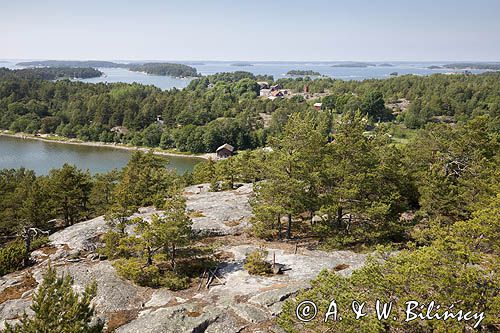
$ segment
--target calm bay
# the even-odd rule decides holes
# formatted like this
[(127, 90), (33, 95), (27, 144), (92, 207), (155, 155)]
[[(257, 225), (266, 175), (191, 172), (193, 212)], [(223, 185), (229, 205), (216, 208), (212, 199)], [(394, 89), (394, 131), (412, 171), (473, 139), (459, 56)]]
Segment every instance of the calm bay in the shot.
[[(126, 165), (132, 153), (130, 150), (118, 149), (110, 147), (101, 147), (49, 142), (26, 138), (26, 139), (14, 137), (0, 136), (0, 169), (9, 168), (22, 168), (31, 169), (35, 171), (37, 175), (47, 175), (51, 169), (60, 167), (65, 163), (72, 164), (83, 170), (89, 170), (91, 174), (106, 172), (115, 168), (119, 169)], [(170, 156), (166, 158), (169, 160), (168, 168), (174, 169), (180, 174), (193, 169), (195, 165), (202, 160), (197, 158), (178, 156)]]

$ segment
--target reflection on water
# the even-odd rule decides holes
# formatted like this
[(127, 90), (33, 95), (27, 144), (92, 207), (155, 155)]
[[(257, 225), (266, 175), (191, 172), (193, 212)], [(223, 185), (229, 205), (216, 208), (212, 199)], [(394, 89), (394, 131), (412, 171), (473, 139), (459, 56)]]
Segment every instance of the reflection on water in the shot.
[[(89, 170), (92, 174), (109, 171), (115, 168), (121, 168), (126, 165), (132, 152), (126, 150), (103, 147), (82, 146), (40, 141), (31, 139), (25, 139), (0, 136), (0, 169), (7, 168), (18, 168), (23, 167), (34, 170), (39, 175), (46, 175), (51, 169), (60, 167), (65, 163), (73, 164), (84, 170)], [(180, 174), (193, 169), (194, 165), (201, 161), (200, 159), (187, 157), (168, 157), (169, 163), (168, 167), (174, 169)]]

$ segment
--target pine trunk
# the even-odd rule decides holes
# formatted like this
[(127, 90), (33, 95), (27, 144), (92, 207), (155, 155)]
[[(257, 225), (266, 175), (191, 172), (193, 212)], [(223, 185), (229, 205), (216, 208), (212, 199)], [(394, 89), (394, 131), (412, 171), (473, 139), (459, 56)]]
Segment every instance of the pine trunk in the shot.
[(171, 257), (171, 262), (172, 268), (175, 272), (175, 257), (176, 249), (175, 244), (172, 244)]
[(25, 267), (29, 266), (30, 260), (29, 260), (31, 245), (31, 233), (29, 229), (26, 229), (25, 232), (25, 240), (24, 238), (25, 244), (25, 255), (23, 259), (23, 266)]
[(289, 212), (288, 217), (288, 222), (287, 231), (286, 235), (287, 239), (291, 239), (291, 235), (292, 221), (292, 216)]
[(278, 239), (281, 240), (282, 238), (282, 230), (281, 217), (279, 213), (277, 217), (278, 229)]

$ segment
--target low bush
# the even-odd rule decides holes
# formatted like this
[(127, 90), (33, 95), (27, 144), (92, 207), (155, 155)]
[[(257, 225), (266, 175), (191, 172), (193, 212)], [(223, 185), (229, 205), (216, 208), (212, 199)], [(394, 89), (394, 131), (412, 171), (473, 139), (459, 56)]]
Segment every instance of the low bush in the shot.
[(252, 252), (247, 255), (246, 260), (244, 267), (248, 272), (249, 274), (254, 275), (259, 275), (263, 276), (267, 275), (272, 274), (272, 265), (264, 260), (267, 256), (267, 251), (259, 249)]
[[(0, 276), (10, 273), (23, 268), (23, 260), (26, 254), (26, 249), (24, 244), (20, 239), (11, 243), (0, 249)], [(35, 250), (43, 246), (48, 243), (48, 237), (40, 237), (33, 240), (31, 244), (31, 251)]]
[(190, 285), (190, 278), (186, 276), (170, 271), (163, 271), (156, 265), (145, 265), (144, 261), (135, 258), (123, 259), (123, 258), (115, 261), (113, 265), (116, 268), (118, 275), (132, 281), (138, 285), (156, 288), (161, 287), (165, 287), (171, 290), (180, 290), (188, 288)]
[(190, 285), (190, 279), (187, 277), (178, 275), (173, 272), (169, 271), (167, 271), (159, 278), (160, 286), (168, 288), (170, 290), (176, 291), (178, 290), (187, 289)]

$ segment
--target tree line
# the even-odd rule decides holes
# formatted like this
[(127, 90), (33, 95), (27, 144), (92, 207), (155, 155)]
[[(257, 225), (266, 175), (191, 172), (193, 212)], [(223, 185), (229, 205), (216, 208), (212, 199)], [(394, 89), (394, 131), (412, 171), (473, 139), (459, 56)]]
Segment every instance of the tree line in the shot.
[[(500, 178), (498, 167), (500, 162), (499, 119), (483, 115), (462, 124), (429, 124), (404, 146), (391, 143), (386, 127), (380, 126), (369, 134), (364, 131), (367, 119), (358, 112), (344, 115), (334, 123), (332, 137), (325, 136), (325, 121), (310, 115), (292, 114), (280, 136), (270, 138), (270, 149), (244, 152), (220, 162), (210, 161), (197, 165), (193, 174), (193, 182), (210, 182), (214, 190), (232, 189), (239, 182), (253, 182), (255, 194), (251, 204), (254, 212), (252, 223), (254, 235), (269, 240), (317, 240), (321, 249), (376, 250), (361, 269), (346, 277), (333, 270), (324, 270), (311, 283), (311, 288), (286, 301), (277, 322), (286, 332), (323, 331), (356, 332), (431, 332), (471, 330), (475, 328), (485, 332), (496, 332), (500, 283), (498, 272), (500, 265), (498, 242), (500, 226)], [(484, 312), (485, 319), (472, 321), (405, 321), (405, 302), (414, 300), (426, 306), (433, 300), (444, 310), (453, 305), (452, 312), (462, 311)], [(298, 321), (295, 308), (304, 300), (314, 301), (318, 309), (317, 318), (310, 322)], [(376, 300), (393, 304), (391, 315), (385, 320), (376, 320)], [(366, 317), (357, 320), (349, 309), (353, 300), (365, 303)], [(258, 275), (266, 272), (265, 262), (259, 259), (263, 254), (252, 253), (251, 267)], [(343, 320), (325, 319), (332, 299), (336, 300)]]
[(231, 189), (236, 182), (254, 182), (255, 195), (252, 204), (254, 210), (253, 229), (255, 235), (269, 239), (295, 238), (305, 234), (319, 238), (326, 246), (335, 248), (354, 245), (414, 241), (423, 244), (427, 242), (425, 230), (432, 228), (447, 228), (455, 222), (468, 219), (484, 200), (498, 192), (498, 138), (499, 118), (482, 116), (461, 125), (430, 124), (405, 145), (393, 144), (385, 126), (378, 126), (374, 132), (365, 132), (367, 118), (358, 112), (346, 114), (332, 124), (326, 116), (320, 117), (318, 113), (291, 115), (282, 133), (269, 139), (269, 149), (244, 152), (220, 162), (207, 161), (197, 165), (192, 175), (192, 183), (211, 182), (214, 189)]
[(199, 76), (196, 69), (190, 66), (182, 64), (166, 63), (146, 63), (144, 64), (139, 64), (129, 65), (127, 68), (132, 71), (144, 72), (148, 74), (165, 76), (182, 77), (180, 78), (189, 77), (195, 77)]
[(10, 70), (6, 68), (0, 68), (0, 80), (6, 80), (19, 78), (29, 80), (52, 80), (68, 78), (79, 78), (83, 79), (96, 77), (100, 77), (103, 73), (97, 69), (91, 68), (56, 67), (58, 68), (31, 68)]
[[(312, 80), (308, 78), (282, 79), (273, 82), (272, 77), (258, 76), (245, 72), (221, 73), (193, 80), (186, 89), (163, 91), (155, 87), (136, 84), (91, 84), (62, 80), (55, 82), (7, 75), (0, 79), (0, 128), (18, 132), (56, 134), (61, 136), (89, 141), (115, 142), (149, 147), (174, 148), (197, 153), (212, 152), (220, 145), (228, 142), (239, 150), (252, 149), (264, 146), (270, 136), (278, 134), (282, 131), (290, 114), (314, 109), (311, 101), (306, 101), (302, 96), (272, 100), (257, 98), (260, 92), (256, 80), (266, 80), (272, 83), (278, 83), (288, 89), (302, 91), (305, 84), (313, 92), (328, 92), (328, 96), (322, 97), (323, 109), (338, 114), (359, 110), (368, 116), (368, 126), (378, 122), (391, 121), (402, 124), (409, 128), (420, 128), (442, 116), (451, 117), (455, 123), (486, 114), (497, 118), (500, 108), (500, 98), (498, 94), (499, 74), (467, 75), (433, 75), (428, 77), (406, 76), (384, 80), (346, 81), (323, 78)], [(408, 109), (396, 116), (385, 105), (399, 99), (408, 99), (410, 103)], [(264, 121), (263, 115), (271, 118), (270, 124)], [(126, 131), (115, 129), (125, 127)]]
[[(118, 274), (139, 284), (155, 287), (164, 286), (174, 290), (189, 287), (191, 279), (213, 264), (209, 250), (189, 246), (192, 241), (191, 223), (181, 192), (187, 181), (166, 167), (166, 160), (151, 153), (135, 152), (124, 169), (93, 176), (66, 163), (61, 169), (52, 169), (47, 176), (36, 176), (33, 171), (22, 169), (0, 170), (0, 251), (1, 275), (30, 266), (30, 252), (46, 244), (48, 233), (103, 214), (110, 230), (103, 236), (103, 247), (98, 250), (101, 254), (114, 261)], [(133, 217), (140, 207), (154, 206), (162, 212), (152, 216), (151, 220)]]

